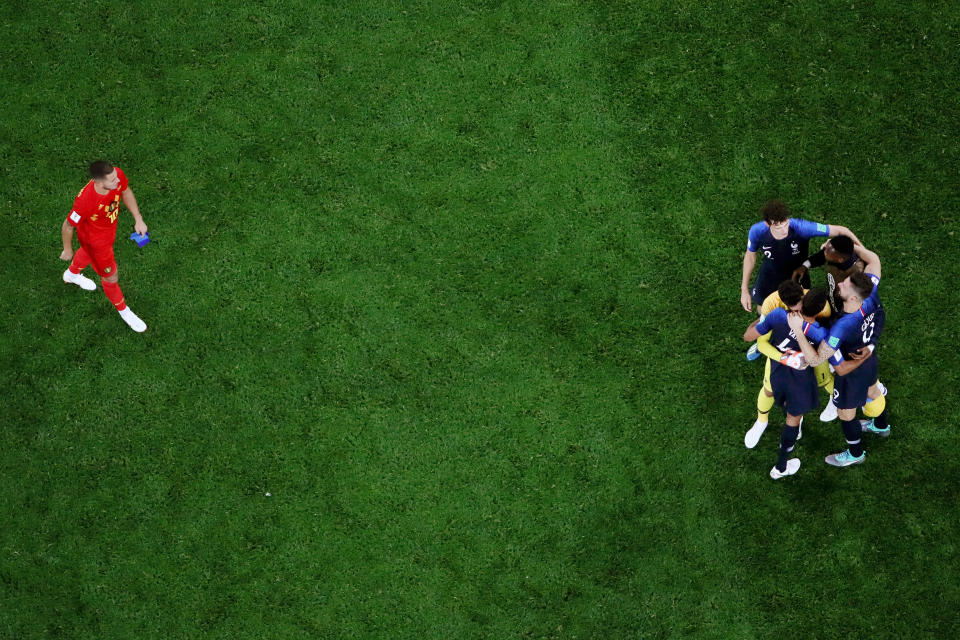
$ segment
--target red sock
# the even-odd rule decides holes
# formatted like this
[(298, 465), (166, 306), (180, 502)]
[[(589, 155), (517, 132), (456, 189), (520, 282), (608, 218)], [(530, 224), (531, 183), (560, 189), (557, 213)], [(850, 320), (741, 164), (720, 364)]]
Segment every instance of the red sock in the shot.
[(79, 274), (85, 267), (89, 265), (91, 261), (89, 255), (84, 248), (80, 245), (74, 256), (69, 267), (70, 273)]
[(106, 296), (114, 305), (118, 311), (125, 310), (126, 306), (122, 292), (118, 284), (101, 280), (101, 285)]

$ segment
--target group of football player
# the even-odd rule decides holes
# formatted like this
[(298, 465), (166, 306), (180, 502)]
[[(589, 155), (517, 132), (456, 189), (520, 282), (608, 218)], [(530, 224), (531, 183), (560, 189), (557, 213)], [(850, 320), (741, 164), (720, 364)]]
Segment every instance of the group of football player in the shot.
[[(746, 353), (749, 361), (765, 356), (764, 382), (757, 398), (757, 419), (744, 438), (745, 447), (755, 448), (768, 425), (769, 413), (775, 403), (786, 414), (777, 460), (769, 475), (775, 480), (797, 473), (801, 460), (791, 456), (802, 433), (803, 416), (820, 407), (820, 388), (827, 390), (827, 401), (819, 419), (827, 423), (839, 418), (847, 448), (824, 459), (829, 466), (844, 467), (864, 462), (863, 434), (885, 437), (891, 434), (886, 412), (886, 389), (878, 378), (878, 341), (886, 319), (877, 291), (882, 269), (877, 255), (865, 247), (849, 228), (791, 217), (788, 207), (777, 199), (763, 205), (763, 220), (751, 226), (744, 256), (741, 289), (741, 306), (750, 313), (755, 304), (760, 317), (745, 330), (744, 341), (755, 342)], [(826, 268), (826, 286), (811, 288), (809, 271), (821, 266)], [(809, 240), (818, 237), (828, 238), (816, 253), (809, 255)], [(749, 284), (759, 252), (764, 255), (752, 288)], [(858, 409), (862, 411), (866, 419), (858, 419)]]

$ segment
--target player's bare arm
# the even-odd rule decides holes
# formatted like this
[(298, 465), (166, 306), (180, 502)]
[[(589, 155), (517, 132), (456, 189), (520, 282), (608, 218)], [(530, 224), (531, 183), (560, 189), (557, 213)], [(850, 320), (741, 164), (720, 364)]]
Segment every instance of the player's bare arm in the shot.
[(757, 322), (755, 321), (749, 325), (744, 334), (743, 339), (746, 342), (751, 342), (755, 341), (759, 338), (761, 334), (757, 331), (756, 326)]
[(756, 263), (756, 253), (748, 250), (744, 254), (742, 275), (741, 288), (741, 305), (747, 312), (752, 311), (752, 302), (749, 289), (749, 281)]
[(828, 235), (830, 236), (845, 235), (851, 238), (855, 244), (861, 244), (855, 234), (846, 227), (841, 225), (828, 225)]
[[(804, 335), (802, 326), (804, 321), (800, 313), (796, 312), (790, 312), (787, 317), (788, 325), (797, 337), (797, 342), (800, 347), (808, 366), (813, 367), (818, 365), (830, 356), (823, 357), (809, 342)], [(822, 347), (826, 343), (821, 343)], [(833, 350), (831, 348), (831, 356)]]
[[(869, 345), (866, 347), (861, 347), (855, 356), (849, 359), (844, 359), (840, 364), (834, 365), (834, 372), (840, 376), (845, 376), (863, 364), (872, 352), (872, 350), (868, 348), (873, 345)], [(866, 352), (866, 356), (859, 355), (863, 352)]]
[(148, 229), (140, 213), (138, 205), (135, 197), (132, 188), (128, 187), (122, 194), (122, 199), (127, 208), (132, 214), (135, 223), (134, 228), (137, 233), (141, 235), (145, 234)]
[(62, 227), (62, 234), (63, 250), (60, 256), (61, 260), (69, 261), (73, 258), (74, 252), (72, 243), (73, 237), (73, 228), (65, 218)]
[(880, 260), (877, 254), (867, 249), (861, 245), (856, 247), (858, 256), (866, 263), (864, 270), (866, 273), (881, 277), (881, 267)]

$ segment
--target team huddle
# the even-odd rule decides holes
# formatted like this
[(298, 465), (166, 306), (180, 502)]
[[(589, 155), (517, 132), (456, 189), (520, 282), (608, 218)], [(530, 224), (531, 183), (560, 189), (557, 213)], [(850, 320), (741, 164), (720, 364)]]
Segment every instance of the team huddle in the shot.
[[(777, 460), (769, 475), (775, 480), (798, 472), (800, 459), (790, 456), (802, 434), (803, 415), (819, 407), (819, 388), (827, 390), (827, 401), (819, 419), (826, 422), (839, 418), (848, 449), (826, 457), (826, 463), (839, 468), (861, 463), (866, 459), (862, 438), (864, 432), (884, 437), (890, 434), (886, 411), (886, 390), (878, 378), (878, 344), (886, 316), (877, 294), (882, 270), (879, 258), (846, 227), (791, 218), (786, 205), (779, 201), (770, 201), (763, 207), (763, 220), (751, 227), (743, 263), (740, 304), (749, 312), (755, 303), (760, 317), (744, 332), (744, 341), (756, 342), (747, 353), (749, 361), (766, 355), (764, 379), (757, 400), (758, 419), (743, 438), (748, 449), (756, 446), (768, 424), (768, 414), (775, 403), (786, 413)], [(824, 266), (827, 271), (827, 288), (811, 288), (809, 269)], [(809, 241), (816, 237), (828, 237), (819, 252), (809, 256)], [(752, 288), (748, 285), (760, 250), (765, 255)], [(857, 420), (858, 409), (866, 416), (866, 420)]]

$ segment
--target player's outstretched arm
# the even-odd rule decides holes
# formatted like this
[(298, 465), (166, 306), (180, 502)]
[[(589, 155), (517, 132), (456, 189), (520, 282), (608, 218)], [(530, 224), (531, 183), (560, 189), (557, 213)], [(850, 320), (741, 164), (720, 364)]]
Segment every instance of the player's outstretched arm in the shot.
[(61, 260), (69, 261), (73, 258), (74, 252), (72, 245), (73, 233), (73, 228), (65, 218), (62, 227), (62, 234), (63, 250), (60, 256)]
[(748, 250), (744, 253), (741, 287), (741, 305), (747, 312), (752, 311), (752, 303), (749, 288), (749, 281), (753, 271), (756, 261), (756, 253)]
[(777, 349), (770, 341), (772, 332), (767, 332), (769, 333), (760, 336), (756, 339), (758, 351), (765, 356), (775, 361), (779, 360), (782, 354)]
[(129, 187), (123, 191), (122, 196), (123, 202), (131, 213), (134, 219), (135, 225), (134, 227), (136, 232), (141, 235), (145, 234), (148, 229), (140, 213), (137, 201), (131, 188)]
[(839, 235), (845, 235), (851, 238), (855, 244), (862, 244), (853, 232), (846, 227), (841, 225), (828, 225), (828, 235), (831, 237)]
[(881, 277), (881, 267), (880, 260), (877, 254), (867, 249), (861, 245), (858, 245), (855, 249), (860, 258), (865, 261), (866, 265), (864, 269), (866, 273)]

